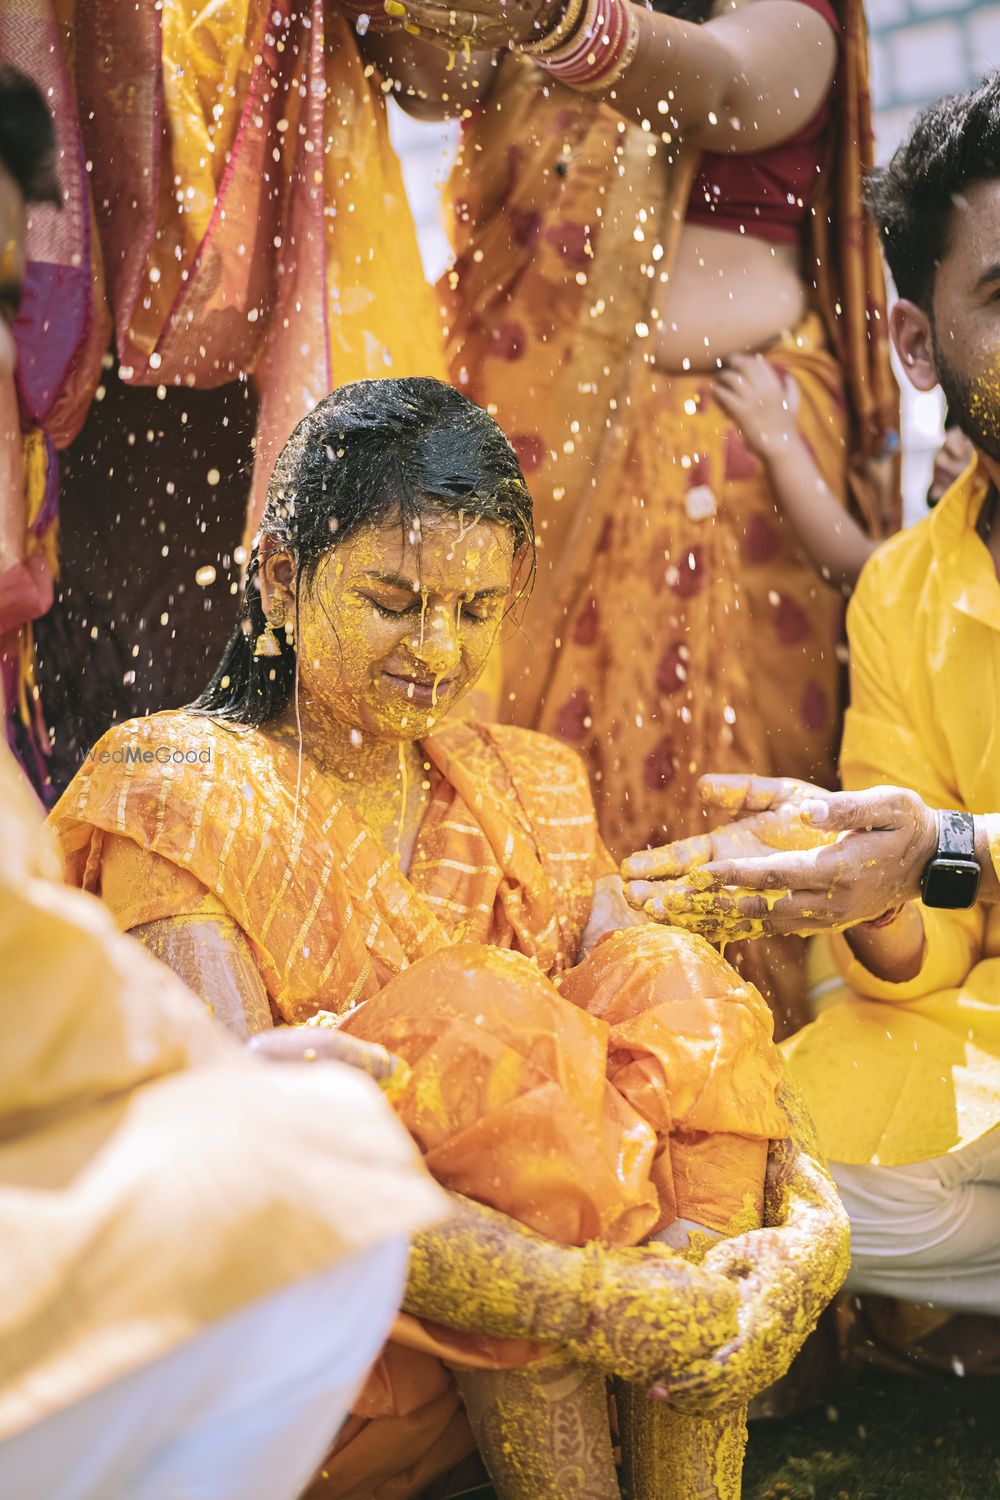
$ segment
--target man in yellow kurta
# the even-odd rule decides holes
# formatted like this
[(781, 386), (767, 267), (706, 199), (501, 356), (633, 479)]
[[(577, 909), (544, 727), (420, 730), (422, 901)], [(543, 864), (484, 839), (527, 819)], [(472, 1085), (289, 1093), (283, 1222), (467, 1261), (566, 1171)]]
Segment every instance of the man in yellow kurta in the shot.
[[(839, 966), (852, 993), (786, 1044), (786, 1057), (809, 1102), (852, 1222), (853, 1288), (1000, 1314), (1000, 939), (1000, 910), (983, 898), (964, 910), (904, 904), (894, 920), (863, 924), (833, 938)], [(1000, 806), (1000, 761), (992, 745), (1000, 727), (1000, 592), (993, 560), (974, 529), (990, 484), (981, 468), (963, 475), (925, 523), (881, 551), (867, 570), (851, 610), (852, 699), (840, 765), (845, 787), (896, 783), (915, 789), (929, 806), (978, 813)], [(985, 848), (994, 819), (982, 818), (978, 842), (987, 896), (997, 882), (991, 855), (1000, 854), (1000, 841)], [(938, 851), (934, 820), (930, 839), (913, 840), (928, 860)]]
[[(253, 1058), (172, 974), (119, 932), (99, 902), (59, 883), (59, 862), (42, 837), (40, 809), (0, 736), (0, 1493), (4, 1500), (102, 1500), (197, 1495), (200, 1500), (294, 1500), (329, 1446), (396, 1312), (406, 1275), (406, 1234), (437, 1216), (446, 1203), (372, 1081), (341, 1065), (281, 1066)], [(42, 98), (21, 74), (0, 67), (0, 381), (13, 371), (12, 322), (22, 282), (25, 205), (52, 185), (52, 130)]]
[(1000, 1313), (1000, 822), (1000, 279), (999, 74), (968, 95), (944, 100), (921, 116), (888, 167), (872, 175), (868, 198), (901, 299), (892, 311), (891, 334), (903, 367), (919, 390), (942, 384), (954, 418), (976, 447), (976, 459), (925, 521), (881, 547), (866, 568), (848, 614), (852, 692), (840, 764), (845, 793), (829, 795), (799, 783), (714, 777), (702, 788), (710, 801), (747, 817), (704, 839), (633, 857), (631, 898), (654, 914), (718, 937), (840, 928), (834, 949), (848, 991), (785, 1045), (786, 1057), (815, 1119), (853, 1228), (850, 1287), (971, 1311)]

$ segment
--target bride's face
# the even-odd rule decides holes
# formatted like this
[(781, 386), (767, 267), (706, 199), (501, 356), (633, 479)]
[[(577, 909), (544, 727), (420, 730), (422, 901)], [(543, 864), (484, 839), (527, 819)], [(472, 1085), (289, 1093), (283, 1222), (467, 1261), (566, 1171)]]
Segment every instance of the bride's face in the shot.
[(511, 533), (504, 526), (433, 510), (406, 534), (399, 522), (361, 529), (325, 557), (300, 597), (297, 650), (301, 691), (339, 722), (380, 737), (413, 741), (428, 733), (480, 676), (498, 634), (513, 584), (514, 559)]

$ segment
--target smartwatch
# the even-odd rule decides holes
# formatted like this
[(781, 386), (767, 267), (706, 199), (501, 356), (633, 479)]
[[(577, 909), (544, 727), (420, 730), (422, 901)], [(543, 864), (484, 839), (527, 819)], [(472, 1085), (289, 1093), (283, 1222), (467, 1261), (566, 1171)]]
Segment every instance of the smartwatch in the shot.
[(936, 853), (926, 866), (921, 881), (921, 897), (924, 904), (930, 907), (950, 909), (967, 909), (975, 904), (982, 872), (974, 854), (974, 818), (966, 812), (938, 811), (938, 841)]

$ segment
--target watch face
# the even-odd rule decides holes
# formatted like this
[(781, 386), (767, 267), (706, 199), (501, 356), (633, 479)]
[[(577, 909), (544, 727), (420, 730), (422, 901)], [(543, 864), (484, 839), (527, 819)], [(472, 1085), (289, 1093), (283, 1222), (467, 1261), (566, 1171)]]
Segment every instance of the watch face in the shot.
[(967, 909), (975, 903), (980, 879), (980, 868), (977, 861), (940, 857), (931, 861), (926, 870), (923, 883), (922, 898), (925, 905), (944, 909)]

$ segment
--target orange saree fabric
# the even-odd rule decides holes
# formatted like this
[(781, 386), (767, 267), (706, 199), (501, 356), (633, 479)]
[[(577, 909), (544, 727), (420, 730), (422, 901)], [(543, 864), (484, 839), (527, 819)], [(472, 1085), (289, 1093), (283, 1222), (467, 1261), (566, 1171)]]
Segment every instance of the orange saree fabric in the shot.
[[(778, 512), (764, 471), (711, 396), (711, 377), (667, 373), (649, 363), (656, 333), (655, 298), (670, 267), (698, 157), (676, 142), (666, 143), (517, 61), (504, 61), (493, 93), (468, 127), (451, 186), (456, 263), (440, 286), (447, 305), (449, 364), (454, 381), (494, 412), (519, 453), (534, 500), (539, 544), (539, 584), (504, 659), (514, 720), (562, 738), (581, 751), (591, 770), (603, 838), (616, 855), (701, 830), (704, 815), (694, 784), (704, 770), (751, 770), (832, 780), (839, 729), (839, 598), (820, 581)], [(877, 499), (868, 473), (896, 419), (877, 242), (860, 209), (861, 169), (872, 157), (862, 5), (850, 0), (843, 8), (842, 62), (822, 195), (815, 206), (804, 274), (815, 286), (814, 310), (799, 329), (766, 353), (800, 388), (799, 424), (827, 481), (876, 533), (894, 521)], [(795, 956), (774, 966), (777, 1013), (792, 1021), (802, 990)]]
[[(590, 769), (600, 820), (618, 850), (627, 851), (699, 831), (698, 777), (707, 770), (793, 775), (831, 786), (836, 774), (834, 753), (838, 715), (842, 598), (815, 575), (776, 513), (765, 471), (712, 398), (710, 377), (642, 371), (629, 391), (630, 431), (604, 476), (601, 544), (569, 614), (561, 649), (554, 655), (540, 717), (548, 729), (579, 750)], [(815, 317), (771, 351), (772, 363), (799, 388), (797, 422), (831, 488), (844, 492), (846, 463), (843, 382)]]
[[(234, 730), (182, 711), (124, 725), (104, 738), (52, 814), (70, 879), (118, 901), (121, 925), (217, 905), (247, 934), (277, 1017), (298, 1021), (321, 1008), (339, 1013), (349, 1033), (387, 1046), (410, 1066), (394, 1104), (438, 1181), (564, 1243), (635, 1244), (679, 1214), (728, 1230), (759, 1217), (768, 1139), (786, 1130), (775, 1096), (780, 1074), (766, 1005), (707, 944), (676, 932), (647, 927), (611, 935), (579, 966), (575, 960), (597, 876), (607, 870), (583, 765), (572, 751), (524, 730), (455, 723), (423, 744), (433, 792), (406, 877), (329, 785), (307, 767), (295, 809), (296, 756), (255, 730)], [(530, 1346), (466, 1335), (402, 1318), (315, 1493), (387, 1500), (414, 1494), (470, 1445), (455, 1396), (440, 1361), (486, 1367), (522, 1363), (539, 1352)], [(115, 851), (124, 839), (142, 848), (160, 873), (169, 864), (178, 872), (176, 906), (151, 906), (148, 890), (131, 899), (114, 876)]]

